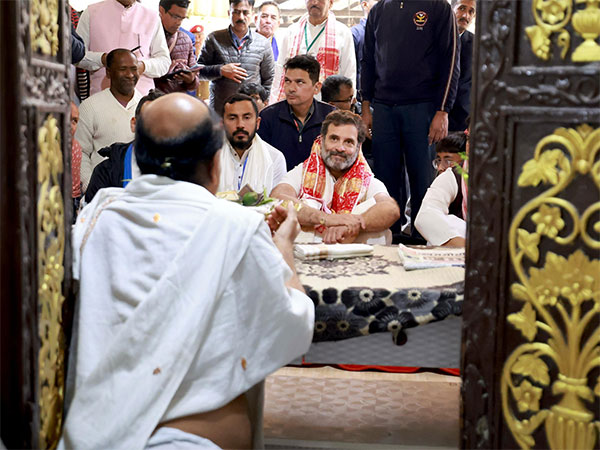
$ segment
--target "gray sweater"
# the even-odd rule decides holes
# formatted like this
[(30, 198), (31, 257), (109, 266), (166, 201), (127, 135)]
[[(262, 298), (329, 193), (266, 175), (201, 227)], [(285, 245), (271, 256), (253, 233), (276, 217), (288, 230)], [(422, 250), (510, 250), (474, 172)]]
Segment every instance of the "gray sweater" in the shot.
[(231, 63), (241, 63), (241, 67), (247, 71), (248, 75), (244, 83), (258, 83), (270, 92), (274, 74), (274, 60), (269, 40), (254, 31), (250, 31), (250, 38), (244, 42), (242, 49), (238, 50), (234, 43), (228, 28), (211, 33), (206, 39), (197, 62), (204, 67), (199, 72), (200, 79), (211, 80), (210, 87), (210, 105), (218, 114), (222, 115), (224, 102), (231, 95), (237, 92), (241, 85), (232, 80), (221, 76), (220, 70), (223, 65)]

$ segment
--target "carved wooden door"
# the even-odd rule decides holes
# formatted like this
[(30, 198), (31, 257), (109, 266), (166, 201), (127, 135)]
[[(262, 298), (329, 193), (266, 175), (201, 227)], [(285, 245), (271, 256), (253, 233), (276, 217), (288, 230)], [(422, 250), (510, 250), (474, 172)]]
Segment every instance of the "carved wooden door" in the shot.
[(69, 289), (70, 273), (69, 226), (72, 213), (70, 177), (70, 117), (68, 72), (70, 68), (70, 22), (66, 0), (0, 0), (0, 141), (2, 256), (1, 313), (1, 394), (2, 399), (1, 430), (2, 441), (9, 448), (50, 448), (56, 444), (61, 428), (64, 385), (65, 337), (63, 330), (63, 310)]
[(598, 0), (557, 0), (497, 1), (477, 2), (477, 31), (475, 41), (472, 129), (470, 164), (469, 220), (463, 341), (462, 446), (466, 448), (519, 448), (586, 449), (599, 448), (600, 416), (600, 127), (600, 13)]

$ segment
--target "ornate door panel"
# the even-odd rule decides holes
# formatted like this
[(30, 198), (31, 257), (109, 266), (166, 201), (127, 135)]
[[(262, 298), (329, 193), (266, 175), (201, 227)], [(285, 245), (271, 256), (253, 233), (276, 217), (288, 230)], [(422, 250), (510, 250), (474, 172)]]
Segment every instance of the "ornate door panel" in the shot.
[(48, 448), (56, 444), (61, 428), (64, 385), (64, 355), (63, 309), (70, 286), (69, 224), (72, 212), (70, 177), (70, 116), (68, 72), (70, 68), (70, 21), (65, 0), (0, 0), (0, 116), (2, 260), (1, 311), (2, 422), (1, 430), (3, 443), (10, 448)]
[(600, 447), (600, 124), (600, 12), (598, 0), (533, 0), (525, 1), (480, 1), (477, 5), (477, 31), (475, 40), (472, 135), (470, 161), (469, 224), (463, 340), (463, 379), (462, 446), (466, 448), (517, 448), (588, 449)]

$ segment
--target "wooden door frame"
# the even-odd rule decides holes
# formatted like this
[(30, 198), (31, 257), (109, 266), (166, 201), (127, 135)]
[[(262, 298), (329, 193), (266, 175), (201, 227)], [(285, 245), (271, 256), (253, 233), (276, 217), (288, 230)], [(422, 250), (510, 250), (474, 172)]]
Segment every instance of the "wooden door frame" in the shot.
[[(66, 299), (67, 313), (63, 318), (66, 329), (70, 328), (69, 313), (72, 304), (70, 264), (70, 218), (72, 214), (70, 170), (70, 117), (68, 72), (70, 63), (70, 20), (66, 0), (58, 0), (58, 10), (54, 10), (49, 20), (56, 20), (56, 28), (51, 31), (59, 50), (46, 52), (32, 46), (32, 31), (40, 32), (38, 27), (30, 27), (33, 7), (52, 9), (53, 4), (45, 0), (13, 0), (0, 2), (0, 129), (0, 215), (2, 263), (0, 309), (1, 340), (0, 344), (1, 394), (1, 438), (7, 448), (44, 448), (47, 444), (40, 439), (44, 413), (51, 421), (55, 419), (53, 407), (41, 401), (40, 382), (40, 350), (44, 341), (40, 336), (40, 308), (49, 306), (40, 304), (39, 276), (41, 264), (47, 264), (38, 251), (40, 232), (51, 242), (54, 238), (52, 232), (42, 231), (37, 219), (41, 186), (38, 181), (39, 130), (48, 118), (53, 117), (52, 130), (60, 134), (61, 151), (53, 155), (63, 160), (57, 184), (52, 181), (50, 185), (59, 187), (62, 198), (51, 207), (59, 207), (65, 219), (63, 225), (65, 246), (62, 251), (64, 276), (58, 275), (58, 289)], [(54, 367), (55, 363), (48, 360), (45, 365)], [(53, 398), (46, 393), (45, 398)]]
[[(542, 197), (553, 181), (527, 181), (522, 179), (525, 164), (536, 161), (536, 149), (543, 151), (546, 140), (561, 148), (560, 139), (552, 139), (559, 133), (568, 133), (583, 143), (573, 145), (577, 151), (590, 151), (589, 144), (584, 144), (583, 136), (600, 126), (600, 54), (586, 61), (576, 54), (585, 40), (575, 26), (574, 14), (584, 15), (585, 4), (566, 2), (552, 19), (558, 18), (566, 24), (560, 30), (544, 20), (542, 7), (538, 1), (478, 0), (477, 5), (477, 27), (474, 44), (469, 184), (469, 208), (461, 373), (462, 379), (461, 448), (517, 448), (519, 441), (514, 433), (514, 418), (543, 417), (536, 412), (555, 414), (560, 395), (551, 394), (560, 373), (556, 359), (532, 357), (540, 366), (544, 376), (524, 375), (508, 361), (529, 342), (546, 346), (549, 333), (544, 331), (525, 333), (514, 325), (514, 320), (537, 295), (529, 288), (528, 294), (515, 295), (513, 289), (517, 281), (514, 258), (510, 255), (511, 236), (509, 230), (517, 216), (534, 200)], [(538, 231), (530, 214), (525, 222), (515, 222), (526, 238), (534, 239), (528, 264), (537, 270), (546, 267), (549, 252), (568, 257), (580, 252), (590, 259), (598, 258), (599, 253), (582, 238), (564, 243), (556, 241), (548, 232)], [(598, 192), (589, 179), (590, 172), (576, 173), (572, 170), (573, 178), (568, 187), (553, 195), (569, 201), (581, 214), (598, 200)], [(553, 432), (542, 422), (528, 435), (534, 448), (555, 447), (567, 433)], [(533, 402), (524, 401), (518, 408), (514, 399), (515, 388), (506, 388), (509, 377), (517, 384), (527, 382), (538, 398)], [(539, 308), (539, 301), (535, 310), (538, 315), (561, 315), (555, 310)], [(570, 216), (562, 211), (565, 220), (559, 236), (567, 236)], [(569, 413), (575, 416), (587, 410), (572, 402)], [(589, 395), (593, 390), (592, 379), (588, 378)], [(595, 324), (591, 323), (587, 332), (593, 333)], [(572, 159), (572, 153), (565, 150), (563, 155)], [(600, 413), (596, 410), (595, 421), (600, 421)], [(538, 330), (534, 319), (531, 326)], [(568, 39), (569, 45), (561, 47)]]

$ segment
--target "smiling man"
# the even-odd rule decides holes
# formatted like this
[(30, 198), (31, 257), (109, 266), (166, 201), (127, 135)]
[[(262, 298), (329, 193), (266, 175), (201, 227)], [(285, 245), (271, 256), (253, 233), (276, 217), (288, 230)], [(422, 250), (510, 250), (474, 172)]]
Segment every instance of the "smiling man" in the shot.
[(137, 57), (130, 51), (125, 49), (115, 49), (107, 54), (107, 74), (110, 80), (110, 88), (93, 95), (80, 104), (80, 118), (75, 137), (82, 147), (81, 178), (83, 193), (86, 190), (94, 167), (105, 159), (97, 151), (116, 142), (129, 142), (133, 140), (134, 134), (130, 127), (130, 122), (135, 113), (137, 105), (142, 96), (135, 88), (139, 78)]
[(269, 41), (263, 36), (249, 29), (254, 0), (230, 0), (229, 5), (230, 26), (226, 29), (215, 31), (208, 36), (197, 62), (204, 66), (199, 73), (201, 78), (211, 80), (210, 87), (210, 106), (222, 116), (224, 101), (239, 89), (239, 85), (243, 82), (261, 84), (269, 93), (273, 82), (274, 59)]
[(314, 96), (320, 92), (321, 84), (319, 80), (320, 65), (314, 57), (306, 55), (299, 55), (289, 59), (285, 65), (285, 99), (267, 107), (261, 111), (261, 126), (258, 132), (261, 138), (276, 148), (281, 149), (286, 159), (288, 171), (290, 170), (309, 156), (313, 141), (318, 135), (323, 121), (327, 115), (335, 108), (328, 104), (315, 100)]
[(386, 244), (391, 240), (391, 234), (387, 230), (398, 218), (400, 214), (397, 204), (389, 195), (383, 183), (374, 177), (360, 150), (362, 143), (366, 136), (366, 131), (360, 117), (348, 111), (336, 110), (327, 115), (321, 126), (321, 136), (315, 140), (310, 156), (286, 175), (282, 181), (272, 192), (272, 196), (302, 202), (302, 207), (298, 213), (298, 219), (304, 232), (298, 239), (304, 242), (321, 241), (328, 243), (364, 242)]
[(319, 81), (323, 82), (328, 76), (340, 74), (356, 81), (356, 61), (353, 38), (350, 29), (336, 19), (331, 9), (334, 0), (305, 0), (307, 13), (302, 16), (299, 21), (289, 26), (287, 34), (283, 38), (277, 63), (275, 69), (274, 83), (271, 93), (270, 104), (283, 99), (285, 83), (284, 76), (284, 65), (287, 60), (297, 55), (305, 54), (315, 57), (320, 63)]
[(77, 33), (84, 41), (86, 50), (84, 58), (76, 65), (81, 68), (90, 71), (90, 95), (96, 94), (109, 86), (109, 80), (106, 59), (108, 52), (117, 48), (123, 48), (134, 49), (138, 62), (138, 73), (140, 78), (138, 89), (145, 96), (154, 86), (153, 78), (161, 77), (167, 73), (170, 63), (169, 52), (157, 12), (143, 5), (137, 0), (105, 0), (96, 3), (90, 2), (84, 3), (91, 3), (81, 15), (77, 27)]
[(262, 192), (265, 188), (268, 194), (286, 173), (286, 163), (283, 154), (278, 150), (261, 139), (256, 133), (262, 120), (258, 116), (258, 109), (256, 104), (250, 96), (238, 93), (228, 98), (224, 106), (223, 122), (226, 135), (226, 140), (220, 154), (220, 163), (221, 171), (218, 191), (238, 191), (247, 184), (256, 192)]
[(475, 0), (452, 0), (452, 8), (456, 17), (460, 39), (461, 46), (460, 57), (460, 77), (458, 82), (457, 95), (454, 105), (448, 116), (448, 125), (449, 131), (464, 131), (467, 127), (467, 118), (470, 113), (470, 96), (472, 81), (473, 33), (467, 30), (475, 17), (476, 13), (476, 4)]

